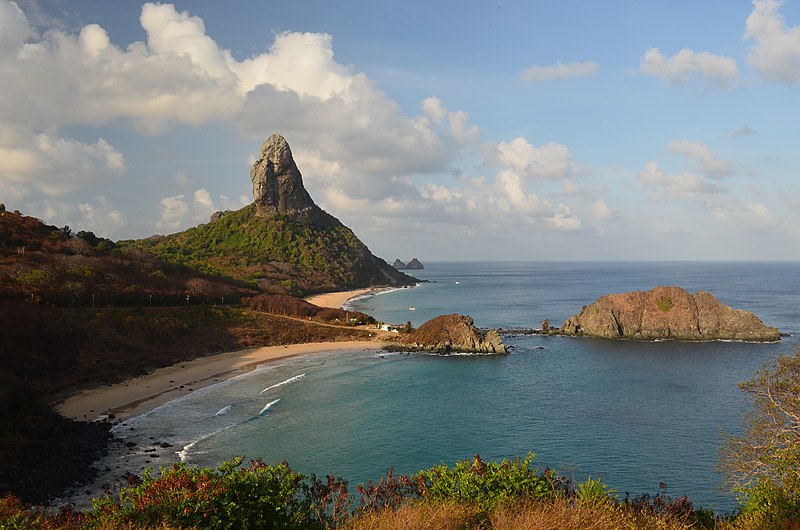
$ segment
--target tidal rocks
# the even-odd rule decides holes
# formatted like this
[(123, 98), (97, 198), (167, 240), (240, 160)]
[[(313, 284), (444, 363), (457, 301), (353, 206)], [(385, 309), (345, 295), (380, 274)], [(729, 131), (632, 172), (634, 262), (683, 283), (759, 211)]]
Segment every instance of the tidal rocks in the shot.
[(708, 292), (700, 291), (692, 295), (680, 287), (670, 286), (660, 286), (648, 291), (638, 291), (619, 294), (610, 294), (602, 297), (565, 321), (561, 330), (561, 334), (613, 339), (661, 340), (666, 339), (697, 341), (724, 340), (757, 341), (779, 341), (780, 333), (777, 328), (767, 326), (751, 312), (732, 308), (723, 304)]
[(484, 332), (476, 328), (471, 317), (458, 314), (437, 316), (425, 323), (412, 333), (401, 338), (400, 342), (404, 345), (413, 349), (442, 353), (455, 353), (506, 354), (507, 350), (498, 332), (494, 329)]

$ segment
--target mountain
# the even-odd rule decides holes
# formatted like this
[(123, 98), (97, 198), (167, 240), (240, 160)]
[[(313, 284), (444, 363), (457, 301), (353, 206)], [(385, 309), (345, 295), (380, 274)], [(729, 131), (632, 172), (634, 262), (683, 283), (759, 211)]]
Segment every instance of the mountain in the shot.
[(167, 262), (183, 265), (208, 274), (243, 280), (265, 292), (282, 292), (296, 295), (383, 285), (402, 286), (416, 283), (415, 279), (397, 271), (381, 259), (373, 255), (348, 227), (316, 205), (306, 190), (288, 144), (280, 134), (272, 134), (263, 145), (250, 173), (255, 203), (234, 212), (220, 212), (214, 215), (211, 222), (168, 236), (154, 236), (141, 240), (121, 242), (124, 246), (137, 248), (154, 254)]

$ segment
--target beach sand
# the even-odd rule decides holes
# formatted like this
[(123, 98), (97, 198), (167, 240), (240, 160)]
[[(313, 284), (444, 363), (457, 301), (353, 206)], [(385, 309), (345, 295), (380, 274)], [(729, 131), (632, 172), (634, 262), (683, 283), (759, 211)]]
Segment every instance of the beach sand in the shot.
[(376, 349), (381, 347), (381, 342), (363, 341), (314, 343), (267, 347), (223, 353), (195, 359), (159, 369), (149, 374), (124, 381), (117, 384), (82, 391), (69, 397), (55, 407), (58, 412), (67, 417), (82, 421), (91, 421), (104, 418), (119, 420), (139, 415), (190, 392), (254, 369), (261, 364), (299, 355), (357, 349)]
[(340, 308), (350, 299), (375, 290), (372, 288), (364, 288), (366, 289), (361, 289), (339, 292), (326, 293), (315, 295), (305, 298), (306, 301), (317, 306), (331, 308)]

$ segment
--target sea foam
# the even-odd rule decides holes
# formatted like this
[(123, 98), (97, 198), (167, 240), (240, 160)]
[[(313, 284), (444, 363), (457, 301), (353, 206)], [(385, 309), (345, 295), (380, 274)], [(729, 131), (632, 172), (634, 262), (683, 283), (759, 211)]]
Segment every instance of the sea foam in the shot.
[(272, 389), (294, 382), (304, 378), (306, 374), (304, 373), (298, 375), (281, 382), (273, 385), (266, 388), (260, 392), (262, 394)]

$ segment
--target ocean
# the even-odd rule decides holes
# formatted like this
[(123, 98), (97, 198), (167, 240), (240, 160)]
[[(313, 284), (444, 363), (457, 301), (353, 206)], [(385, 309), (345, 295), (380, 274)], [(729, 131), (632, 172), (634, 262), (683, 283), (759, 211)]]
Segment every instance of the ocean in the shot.
[[(582, 480), (589, 476), (600, 478), (621, 494), (657, 493), (662, 482), (673, 497), (688, 495), (695, 505), (729, 513), (737, 501), (721, 489), (722, 477), (715, 471), (723, 432), (741, 433), (740, 420), (749, 405), (737, 385), (774, 358), (795, 351), (800, 330), (800, 263), (431, 262), (413, 275), (426, 282), (414, 287), (360, 297), (347, 305), (388, 323), (419, 325), (438, 314), (455, 313), (470, 314), (478, 327), (499, 327), (511, 353), (506, 356), (439, 356), (358, 350), (302, 357), (263, 366), (248, 374), (202, 389), (114, 427), (115, 434), (134, 445), (100, 463), (110, 474), (183, 460), (195, 466), (214, 466), (239, 455), (274, 463), (284, 460), (301, 473), (342, 476), (354, 484), (381, 477), (390, 465), (401, 474), (480, 455), (485, 459), (516, 458), (534, 451), (536, 464)], [(753, 311), (766, 323), (792, 335), (777, 343), (753, 344), (730, 342), (696, 343), (615, 341), (516, 334), (508, 330), (539, 327), (545, 318), (556, 326), (605, 293), (650, 289), (658, 285), (678, 285), (690, 291), (707, 290), (732, 307)]]

